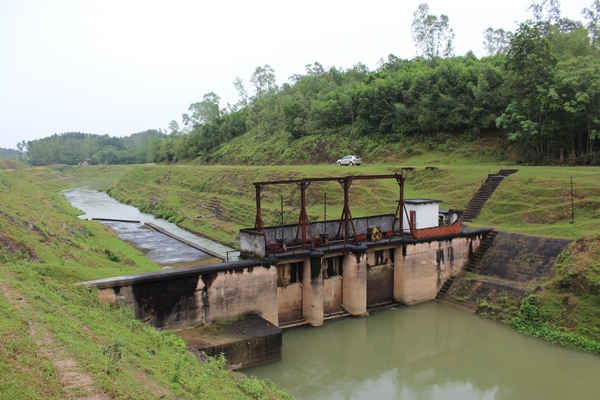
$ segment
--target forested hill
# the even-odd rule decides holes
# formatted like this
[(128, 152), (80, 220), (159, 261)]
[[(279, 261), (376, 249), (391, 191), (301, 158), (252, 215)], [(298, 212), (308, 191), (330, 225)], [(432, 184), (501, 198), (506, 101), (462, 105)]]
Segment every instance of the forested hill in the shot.
[[(190, 106), (179, 122), (171, 121), (167, 136), (158, 131), (147, 131), (123, 139), (78, 133), (68, 133), (30, 142), (26, 145), (29, 161), (34, 165), (54, 163), (72, 164), (87, 160), (92, 163), (175, 162), (189, 160), (200, 162), (270, 164), (332, 161), (346, 154), (358, 154), (368, 160), (396, 158), (428, 150), (455, 150), (466, 141), (484, 143), (491, 136), (495, 137), (494, 157), (534, 164), (600, 164), (600, 0), (594, 0), (590, 8), (584, 9), (582, 22), (562, 17), (558, 0), (531, 1), (532, 18), (521, 23), (515, 33), (489, 27), (483, 37), (488, 56), (479, 59), (471, 52), (463, 56), (453, 56), (452, 44), (454, 36), (448, 16), (430, 14), (427, 4), (421, 4), (415, 12), (412, 29), (419, 57), (408, 60), (389, 55), (374, 71), (362, 64), (346, 69), (325, 67), (317, 62), (307, 65), (305, 73), (292, 76), (286, 83), (278, 86), (274, 70), (268, 65), (256, 67), (247, 89), (239, 77), (233, 83), (239, 95), (238, 103), (222, 108), (219, 96), (211, 91)], [(477, 153), (465, 146), (465, 155)]]
[(118, 164), (151, 162), (154, 158), (155, 148), (159, 140), (165, 136), (158, 130), (148, 130), (121, 138), (101, 135), (73, 132), (58, 134), (38, 140), (29, 141), (26, 146), (28, 161), (33, 165), (44, 165), (57, 163), (66, 164), (77, 164), (81, 162), (86, 162), (94, 164)]
[(16, 150), (12, 149), (10, 149), (0, 148), (0, 159), (7, 160), (18, 160), (22, 159), (22, 153)]
[(488, 29), (485, 42), (491, 56), (476, 58), (472, 53), (458, 57), (451, 56), (451, 45), (442, 52), (439, 37), (447, 37), (449, 44), (454, 34), (448, 30), (447, 19), (429, 15), (426, 5), (419, 6), (413, 26), (417, 48), (423, 49), (422, 56), (411, 60), (400, 59), (391, 55), (374, 71), (360, 64), (350, 69), (325, 68), (319, 63), (308, 65), (305, 74), (292, 76), (287, 83), (277, 87), (274, 70), (268, 65), (256, 68), (251, 80), (254, 94), (250, 96), (239, 78), (234, 83), (240, 95), (239, 103), (222, 110), (217, 94), (209, 93), (199, 102), (192, 104), (182, 118), (183, 128), (174, 120), (170, 126), (170, 136), (160, 141), (154, 160), (170, 162), (191, 159), (209, 162), (237, 162), (268, 163), (333, 160), (346, 152), (379, 155), (403, 142), (419, 140), (426, 141), (449, 135), (477, 139), (491, 131), (498, 131), (516, 147), (517, 161), (532, 163), (600, 164), (600, 2), (596, 0), (583, 23), (561, 17), (559, 8), (543, 10), (549, 3), (541, 1), (533, 19), (523, 22), (515, 32)]

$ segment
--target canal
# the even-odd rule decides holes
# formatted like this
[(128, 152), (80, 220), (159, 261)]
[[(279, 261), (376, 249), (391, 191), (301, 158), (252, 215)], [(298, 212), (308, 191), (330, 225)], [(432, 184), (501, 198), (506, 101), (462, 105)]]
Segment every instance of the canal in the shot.
[(299, 399), (454, 399), (458, 400), (477, 399), (600, 399), (600, 357), (566, 349), (521, 335), (507, 327), (444, 304), (429, 303), (410, 307), (402, 307), (373, 313), (367, 318), (352, 318), (326, 322), (322, 328), (294, 328), (284, 331), (281, 362), (245, 370), (246, 374), (269, 379)]
[[(234, 249), (204, 237), (199, 236), (181, 228), (170, 222), (142, 212), (135, 207), (121, 203), (104, 192), (82, 187), (65, 190), (61, 192), (74, 207), (84, 212), (79, 218), (86, 219), (100, 218), (111, 219), (134, 220), (144, 223), (151, 223), (189, 242), (218, 254), (226, 260), (226, 254)], [(137, 229), (136, 233), (130, 231), (136, 227), (129, 227), (125, 224), (115, 223), (106, 224), (121, 235), (131, 233), (129, 237), (123, 239), (131, 242), (138, 247), (144, 239), (150, 244), (149, 238)], [(155, 243), (155, 248), (163, 248), (172, 247), (176, 244), (164, 237), (164, 243)], [(137, 234), (139, 240), (135, 239), (133, 233)], [(176, 247), (172, 251), (177, 252)]]

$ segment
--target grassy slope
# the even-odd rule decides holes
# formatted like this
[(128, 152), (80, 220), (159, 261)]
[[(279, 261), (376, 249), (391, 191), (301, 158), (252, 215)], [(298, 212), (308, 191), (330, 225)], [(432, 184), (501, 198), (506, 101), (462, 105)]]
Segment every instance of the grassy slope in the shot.
[[(559, 256), (552, 277), (535, 289), (529, 288), (529, 294), (522, 300), (508, 291), (496, 290), (477, 300), (477, 312), (482, 316), (508, 324), (520, 332), (562, 345), (600, 354), (600, 237), (574, 240)], [(476, 286), (479, 279), (485, 279), (490, 277), (466, 273), (457, 284), (466, 283), (473, 279)], [(460, 298), (453, 297), (456, 301), (464, 301)], [(514, 284), (519, 282), (508, 281), (507, 284)]]
[[(464, 208), (488, 174), (510, 166), (496, 163), (475, 163), (463, 158), (451, 164), (448, 154), (428, 153), (412, 157), (402, 162), (339, 168), (332, 164), (272, 166), (169, 165), (150, 165), (127, 167), (124, 174), (120, 167), (106, 167), (103, 173), (109, 176), (118, 172), (120, 176), (107, 185), (111, 194), (120, 200), (137, 206), (148, 212), (168, 218), (185, 228), (233, 245), (239, 229), (254, 225), (254, 194), (253, 181), (331, 175), (392, 173), (404, 166), (413, 166), (417, 169), (407, 175), (406, 196), (437, 198), (443, 201), (442, 207)], [(501, 230), (553, 237), (576, 238), (597, 232), (600, 219), (600, 186), (596, 182), (600, 173), (600, 167), (519, 167), (519, 172), (506, 178), (487, 203), (475, 224), (492, 226)], [(351, 207), (354, 216), (393, 212), (397, 195), (397, 185), (391, 181), (356, 181), (351, 190)], [(291, 186), (268, 187), (263, 196), (264, 219), (266, 224), (279, 223), (280, 194), (284, 196), (284, 221), (293, 224), (298, 216), (298, 188)], [(322, 219), (322, 199), (324, 190), (328, 193), (327, 219), (339, 218), (342, 205), (342, 192), (336, 183), (313, 183), (308, 192), (308, 211), (311, 219)], [(571, 175), (574, 179), (576, 196), (576, 224), (569, 224), (570, 209), (569, 184)], [(64, 171), (78, 175), (82, 171), (74, 168)], [(436, 170), (427, 170), (424, 166), (437, 166)]]
[[(236, 378), (224, 369), (221, 361), (216, 360), (201, 364), (187, 351), (183, 342), (174, 334), (158, 331), (135, 320), (130, 310), (100, 302), (94, 292), (72, 285), (75, 281), (158, 270), (143, 254), (123, 242), (101, 225), (76, 218), (77, 213), (58, 192), (61, 188), (75, 184), (73, 180), (47, 168), (0, 172), (0, 196), (2, 200), (0, 211), (0, 282), (23, 296), (27, 305), (22, 311), (14, 309), (0, 293), (0, 399), (63, 398), (55, 366), (41, 355), (35, 344), (44, 338), (28, 336), (27, 325), (32, 323), (49, 333), (60, 346), (93, 376), (97, 389), (115, 398), (139, 399), (246, 398), (279, 398), (283, 396), (276, 388), (257, 380)], [(101, 174), (103, 183), (118, 176), (122, 171)], [(111, 258), (118, 257), (118, 261), (111, 261), (106, 250), (110, 250)], [(93, 176), (102, 170), (95, 169)]]
[(340, 135), (307, 136), (296, 140), (287, 132), (278, 132), (267, 134), (252, 130), (222, 145), (217, 150), (205, 157), (201, 157), (197, 162), (210, 162), (224, 164), (250, 164), (254, 165), (275, 164), (299, 164), (332, 162), (346, 154), (358, 154), (365, 160), (371, 162), (375, 161), (384, 162), (400, 161), (420, 156), (433, 160), (466, 161), (470, 163), (474, 161), (497, 161), (514, 159), (515, 154), (511, 151), (511, 147), (501, 135), (495, 134), (484, 135), (476, 140), (467, 135), (440, 135), (422, 140), (407, 138), (395, 143), (381, 142), (367, 138), (351, 138)]

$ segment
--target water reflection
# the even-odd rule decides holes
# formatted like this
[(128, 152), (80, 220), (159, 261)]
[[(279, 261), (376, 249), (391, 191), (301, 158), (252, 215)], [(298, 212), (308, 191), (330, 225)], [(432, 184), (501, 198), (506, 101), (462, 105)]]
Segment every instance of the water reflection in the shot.
[(505, 327), (444, 305), (426, 304), (376, 313), (368, 318), (341, 320), (327, 323), (321, 328), (301, 328), (284, 332), (283, 362), (245, 371), (249, 374), (271, 379), (300, 399), (520, 399), (596, 398), (600, 393), (596, 378), (600, 372), (600, 358), (586, 354), (567, 350), (521, 335)]

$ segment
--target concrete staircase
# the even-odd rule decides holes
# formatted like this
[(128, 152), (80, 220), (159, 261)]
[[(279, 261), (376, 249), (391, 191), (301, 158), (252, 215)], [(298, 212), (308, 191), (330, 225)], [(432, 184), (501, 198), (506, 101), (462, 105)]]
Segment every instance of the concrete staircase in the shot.
[(471, 255), (467, 264), (464, 268), (465, 271), (477, 273), (480, 269), (480, 262), (486, 252), (493, 244), (493, 242), (498, 233), (497, 231), (491, 231), (486, 234), (485, 238), (481, 242), (479, 248), (473, 253)]
[[(486, 252), (493, 244), (493, 242), (498, 233), (497, 231), (491, 231), (486, 234), (485, 238), (481, 242), (479, 248), (473, 253), (471, 255), (468, 262), (464, 267), (464, 271), (473, 272), (478, 272), (480, 268), (480, 264), (481, 260)], [(445, 298), (448, 291), (454, 282), (456, 276), (452, 276), (444, 283), (437, 294), (436, 299), (440, 299)]]
[(471, 222), (478, 216), (485, 203), (505, 177), (518, 171), (515, 169), (502, 169), (496, 174), (489, 174), (486, 180), (478, 190), (468, 204), (463, 216), (463, 220), (466, 222)]
[(453, 276), (446, 281), (440, 289), (436, 297), (436, 299), (439, 299), (445, 297), (445, 296), (447, 293), (447, 292), (452, 285), (454, 281), (455, 277)]

